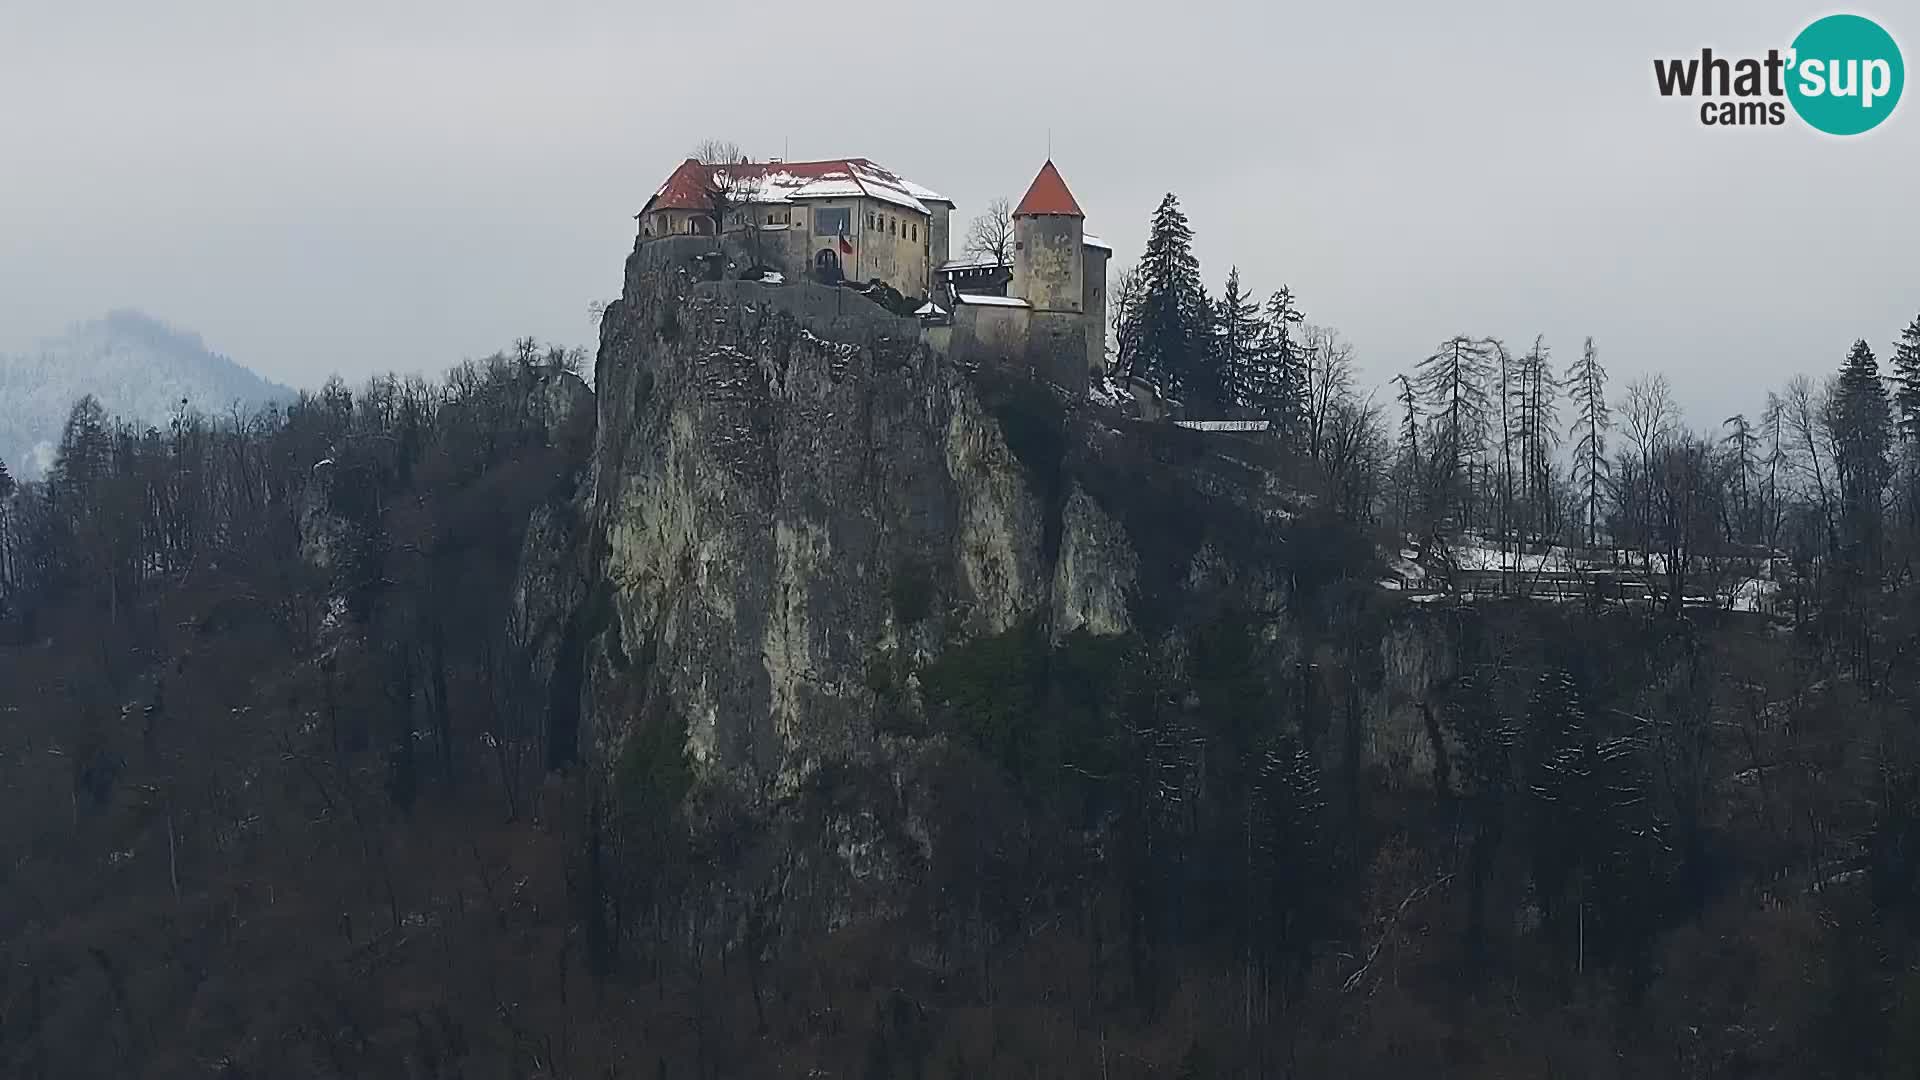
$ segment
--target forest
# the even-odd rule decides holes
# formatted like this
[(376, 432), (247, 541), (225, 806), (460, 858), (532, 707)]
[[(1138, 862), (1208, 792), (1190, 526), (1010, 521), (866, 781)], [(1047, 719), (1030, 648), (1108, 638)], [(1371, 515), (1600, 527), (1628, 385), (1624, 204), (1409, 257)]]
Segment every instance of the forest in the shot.
[[(183, 405), (164, 429), (119, 423), (89, 397), (74, 404), (45, 482), (0, 484), (0, 1066), (14, 1077), (889, 1077), (1908, 1076), (1920, 1074), (1920, 592), (1920, 317), (1892, 340), (1886, 372), (1865, 339), (1719, 425), (1690, 427), (1657, 374), (1612, 387), (1593, 340), (1563, 363), (1545, 342), (1459, 334), (1408, 366), (1388, 403), (1362, 395), (1353, 351), (1283, 287), (1260, 302), (1235, 273), (1210, 297), (1176, 199), (1167, 196), (1143, 259), (1114, 282), (1113, 381), (1147, 379), (1196, 414), (1269, 419), (1244, 452), (1314, 509), (1271, 531), (1249, 522), (1244, 543), (1290, 568), (1287, 641), (1262, 630), (1273, 614), (1225, 604), (1176, 628), (1143, 611), (1131, 633), (1053, 637), (1036, 621), (973, 637), (924, 662), (876, 648), (867, 673), (878, 725), (919, 763), (910, 791), (872, 762), (824, 762), (770, 819), (715, 812), (686, 753), (685, 717), (655, 716), (605, 761), (589, 732), (555, 721), (566, 686), (539, 677), (523, 572), (530, 534), (569, 525), (593, 480), (596, 427), (578, 353), (527, 341), (446, 375), (337, 382), (256, 414), (203, 415)], [(1646, 596), (1543, 601), (1523, 594), (1417, 604), (1378, 583), (1396, 553), (1471, 537), (1514, 550), (1585, 549), (1645, 570)], [(864, 919), (803, 920), (756, 859), (770, 827), (795, 851), (844, 848), (836, 807), (871, 809), (877, 842), (917, 851)], [(1416, 706), (1426, 735), (1420, 763), (1378, 749), (1364, 708), (1409, 640), (1448, 660)], [(1749, 611), (1715, 601), (1726, 574), (1757, 559), (1778, 567), (1767, 603)], [(1001, 415), (1014, 454), (1046, 440), (1077, 401)], [(899, 623), (940, 616), (925, 578), (902, 570), (887, 587)], [(1183, 556), (1172, 515), (1139, 514), (1139, 535)]]

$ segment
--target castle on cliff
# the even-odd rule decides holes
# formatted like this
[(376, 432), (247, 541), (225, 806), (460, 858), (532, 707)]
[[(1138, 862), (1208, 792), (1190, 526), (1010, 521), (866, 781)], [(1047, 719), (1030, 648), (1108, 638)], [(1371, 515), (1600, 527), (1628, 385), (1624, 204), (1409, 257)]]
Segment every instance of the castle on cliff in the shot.
[(825, 284), (879, 283), (920, 304), (918, 313), (936, 344), (969, 355), (993, 355), (1025, 361), (1044, 377), (1070, 390), (1085, 390), (1091, 373), (1104, 370), (1108, 245), (1085, 232), (1085, 216), (1051, 159), (1044, 163), (1013, 212), (1010, 262), (987, 256), (951, 257), (952, 200), (862, 157), (804, 162), (774, 161), (709, 164), (690, 158), (677, 167), (637, 215), (640, 245), (669, 238), (712, 237), (736, 275), (777, 282), (805, 278)]

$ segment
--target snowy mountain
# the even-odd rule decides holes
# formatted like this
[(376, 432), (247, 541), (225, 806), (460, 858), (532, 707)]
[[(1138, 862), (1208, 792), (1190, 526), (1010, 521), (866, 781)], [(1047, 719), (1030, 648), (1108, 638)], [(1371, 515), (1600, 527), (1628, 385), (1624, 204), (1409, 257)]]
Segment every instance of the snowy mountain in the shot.
[(157, 426), (164, 425), (182, 399), (201, 412), (222, 413), (237, 403), (245, 409), (292, 397), (294, 391), (265, 379), (227, 357), (210, 351), (199, 335), (172, 327), (139, 311), (121, 310), (79, 325), (23, 354), (0, 354), (0, 456), (18, 478), (39, 478), (51, 463), (64, 421), (75, 401), (89, 392), (97, 396), (109, 415)]

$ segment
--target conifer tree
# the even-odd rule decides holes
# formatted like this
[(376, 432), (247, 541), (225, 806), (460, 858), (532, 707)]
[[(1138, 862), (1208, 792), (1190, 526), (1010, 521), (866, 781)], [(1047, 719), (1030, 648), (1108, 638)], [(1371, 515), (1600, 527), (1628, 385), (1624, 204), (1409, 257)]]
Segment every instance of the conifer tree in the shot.
[(1843, 364), (1829, 402), (1827, 422), (1834, 442), (1834, 459), (1840, 491), (1841, 509), (1850, 542), (1861, 557), (1869, 557), (1878, 537), (1882, 496), (1890, 476), (1889, 455), (1892, 431), (1892, 416), (1886, 388), (1880, 379), (1877, 360), (1865, 340), (1857, 340)]
[(1297, 444), (1305, 413), (1308, 382), (1306, 345), (1298, 329), (1304, 320), (1290, 289), (1284, 285), (1269, 297), (1263, 314), (1264, 332), (1256, 360), (1250, 406), (1262, 416), (1269, 419), (1282, 439)]
[(1606, 395), (1606, 373), (1599, 361), (1593, 338), (1587, 337), (1581, 357), (1573, 363), (1567, 378), (1568, 389), (1576, 414), (1571, 433), (1574, 437), (1573, 478), (1580, 495), (1588, 546), (1597, 545), (1597, 530), (1602, 499), (1610, 469), (1605, 436), (1612, 422)]
[(1179, 398), (1192, 384), (1209, 382), (1209, 328), (1213, 319), (1201, 280), (1198, 262), (1191, 250), (1192, 232), (1175, 196), (1168, 192), (1155, 213), (1146, 250), (1140, 262), (1140, 296), (1131, 314), (1135, 325), (1127, 335), (1133, 350), (1129, 372), (1155, 382), (1163, 393)]
[(1254, 402), (1254, 382), (1264, 335), (1264, 325), (1257, 302), (1242, 289), (1237, 267), (1230, 269), (1223, 294), (1216, 306), (1214, 350), (1219, 368), (1221, 385), (1220, 403), (1228, 408), (1245, 409)]
[(1890, 360), (1894, 385), (1893, 402), (1896, 434), (1901, 445), (1900, 460), (1906, 517), (1909, 527), (1920, 526), (1920, 315), (1903, 331)]
[(71, 495), (83, 492), (106, 474), (111, 464), (111, 436), (104, 408), (92, 394), (87, 394), (75, 403), (64, 426), (56, 458), (51, 473), (56, 484)]
[(1896, 385), (1894, 400), (1900, 435), (1909, 442), (1920, 443), (1920, 316), (1916, 316), (1910, 325), (1904, 330), (1891, 358), (1892, 378)]

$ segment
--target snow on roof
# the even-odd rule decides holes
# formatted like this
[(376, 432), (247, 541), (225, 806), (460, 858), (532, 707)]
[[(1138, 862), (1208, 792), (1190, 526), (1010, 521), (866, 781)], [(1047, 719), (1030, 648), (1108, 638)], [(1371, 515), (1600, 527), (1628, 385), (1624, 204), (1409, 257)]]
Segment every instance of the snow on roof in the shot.
[(1187, 429), (1202, 431), (1255, 432), (1270, 430), (1271, 420), (1185, 420), (1175, 421), (1176, 425)]
[(923, 202), (938, 202), (947, 204), (950, 208), (954, 206), (953, 200), (941, 194), (912, 181), (901, 178), (902, 187), (911, 195)]
[(915, 310), (914, 314), (918, 316), (935, 316), (947, 314), (945, 309), (930, 301)]
[(1019, 298), (988, 295), (979, 295), (962, 293), (956, 295), (954, 299), (958, 304), (969, 305), (1010, 307), (1026, 308), (1030, 306), (1027, 300)]
[(1083, 234), (1083, 246), (1096, 248), (1107, 251), (1110, 255), (1114, 250), (1111, 245), (1099, 237), (1091, 234)]
[(951, 201), (862, 157), (809, 162), (747, 162), (713, 165), (689, 159), (676, 168), (642, 210), (663, 209), (706, 210), (712, 208), (712, 192), (727, 191), (730, 201), (766, 205), (805, 199), (869, 197), (930, 215), (920, 196), (943, 202)]
[(938, 269), (957, 271), (961, 270), (984, 269), (1003, 267), (1009, 265), (990, 255), (974, 255), (949, 260), (941, 265)]

